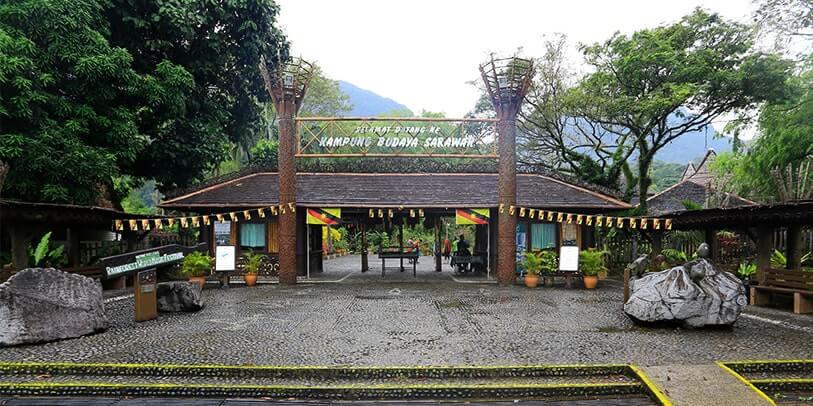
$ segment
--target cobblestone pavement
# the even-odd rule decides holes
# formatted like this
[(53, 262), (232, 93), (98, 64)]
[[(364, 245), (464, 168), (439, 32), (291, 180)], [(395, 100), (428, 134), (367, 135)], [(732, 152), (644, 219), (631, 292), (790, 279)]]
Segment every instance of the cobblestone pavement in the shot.
[(113, 326), (106, 333), (40, 345), (0, 349), (0, 361), (39, 361), (309, 365), (494, 365), (634, 362), (643, 366), (745, 359), (808, 359), (813, 352), (813, 324), (809, 316), (796, 316), (773, 309), (751, 309), (731, 329), (689, 330), (674, 328), (648, 329), (635, 326), (622, 312), (620, 283), (604, 280), (596, 290), (553, 288), (528, 289), (520, 286), (504, 287), (492, 284), (466, 284), (453, 282), (446, 271), (417, 279), (431, 283), (400, 280), (395, 284), (388, 278), (350, 277), (339, 283), (316, 283), (293, 286), (270, 285), (205, 289), (206, 309), (192, 314), (161, 314), (157, 320), (134, 323), (132, 297), (110, 301), (105, 305)]
[(342, 405), (365, 406), (413, 406), (417, 405), (426, 406), (476, 406), (499, 405), (543, 406), (650, 406), (652, 402), (644, 398), (631, 398), (627, 397), (616, 399), (605, 398), (593, 400), (534, 400), (474, 402), (429, 402), (425, 401), (415, 402), (332, 402), (284, 401), (253, 399), (218, 399), (166, 398), (62, 398), (0, 398), (0, 405), (17, 406), (64, 406), (68, 405), (85, 406), (141, 406), (160, 405), (185, 406), (189, 405), (200, 406), (253, 406), (259, 404), (269, 404), (277, 406), (302, 406), (331, 405), (338, 406)]

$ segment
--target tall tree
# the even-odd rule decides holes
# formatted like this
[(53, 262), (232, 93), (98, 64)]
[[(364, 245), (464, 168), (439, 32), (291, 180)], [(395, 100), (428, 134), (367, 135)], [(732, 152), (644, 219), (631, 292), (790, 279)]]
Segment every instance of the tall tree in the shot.
[(168, 61), (182, 67), (194, 78), (194, 87), (184, 94), (186, 101), (183, 110), (172, 112), (157, 110), (142, 114), (140, 128), (150, 138), (147, 147), (139, 153), (130, 170), (135, 176), (158, 181), (164, 189), (185, 185), (201, 177), (226, 157), (231, 144), (239, 144), (247, 137), (257, 132), (261, 125), (259, 103), (268, 99), (257, 67), (262, 54), (272, 63), (287, 55), (288, 44), (276, 25), (277, 5), (271, 0), (224, 0), (215, 2), (204, 0), (112, 0), (106, 15), (112, 27), (111, 44), (129, 49), (134, 57), (134, 67), (139, 72), (150, 72), (160, 61)]
[(4, 195), (31, 201), (69, 202), (83, 204), (108, 204), (114, 179), (123, 173), (121, 168), (133, 165), (141, 151), (151, 140), (140, 128), (141, 116), (155, 110), (176, 111), (183, 108), (183, 95), (193, 88), (193, 78), (183, 69), (162, 59), (140, 73), (132, 68), (133, 59), (128, 50), (108, 44), (109, 26), (104, 17), (103, 0), (13, 0), (0, 3), (0, 160), (11, 164)]
[(650, 168), (657, 152), (670, 142), (684, 134), (701, 130), (723, 114), (751, 108), (765, 101), (778, 100), (785, 96), (785, 82), (790, 64), (777, 56), (753, 51), (754, 34), (749, 26), (723, 19), (718, 15), (698, 9), (676, 23), (639, 31), (629, 36), (617, 33), (605, 42), (582, 47), (586, 61), (593, 70), (578, 85), (571, 96), (578, 99), (580, 105), (589, 106), (583, 113), (587, 120), (628, 139), (624, 146), (634, 148), (637, 161), (637, 183), (641, 211), (646, 209), (646, 197), (651, 185)]

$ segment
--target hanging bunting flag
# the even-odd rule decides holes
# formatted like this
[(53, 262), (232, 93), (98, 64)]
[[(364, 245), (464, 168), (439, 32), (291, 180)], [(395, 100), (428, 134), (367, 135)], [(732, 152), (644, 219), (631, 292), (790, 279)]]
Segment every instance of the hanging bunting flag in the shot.
[(617, 217), (617, 227), (619, 228), (623, 228), (623, 218), (619, 217), (618, 219)]
[(567, 223), (572, 223), (573, 221), (573, 215), (571, 214), (567, 214), (567, 215), (566, 219)]
[(163, 225), (161, 220), (159, 219), (154, 219), (153, 222), (156, 230), (159, 230), (163, 229)]
[(244, 215), (245, 220), (251, 220), (251, 216), (248, 210), (244, 210), (243, 213), (243, 217)]
[(630, 218), (629, 223), (630, 223), (629, 226), (630, 228), (635, 229), (637, 226), (636, 221), (637, 223), (637, 219), (635, 218)]
[(170, 227), (174, 226), (175, 222), (175, 219), (174, 218), (170, 218), (166, 221), (168, 221), (168, 226)]
[(558, 212), (557, 213), (557, 222), (562, 223), (564, 220), (564, 213)]
[(468, 224), (483, 225), (489, 223), (489, 208), (470, 209), (466, 209), (456, 209), (456, 219), (455, 223), (459, 225)]
[(270, 208), (271, 214), (275, 216), (278, 215), (278, 210), (276, 206), (271, 206)]
[(509, 215), (511, 216), (515, 215), (515, 206), (511, 205), (509, 205)]
[(373, 209), (369, 209), (369, 216), (370, 218), (374, 218), (375, 216), (375, 210)]
[(384, 218), (384, 216), (383, 209), (378, 209), (378, 217), (380, 218)]
[(280, 214), (282, 215), (286, 214), (286, 211), (285, 206), (280, 204), (279, 207)]
[(423, 209), (419, 209), (418, 212), (419, 217), (423, 218), (425, 215), (425, 214)]
[(613, 222), (613, 218), (612, 216), (608, 216), (605, 218), (605, 222), (604, 222), (606, 227), (613, 227), (614, 223)]
[(123, 221), (121, 220), (115, 220), (114, 223), (115, 224), (114, 228), (119, 231), (123, 230)]
[(647, 229), (647, 219), (643, 218), (641, 220), (640, 218), (641, 224), (641, 229)]
[(292, 213), (295, 213), (296, 211), (296, 207), (294, 203), (289, 202), (288, 205), (288, 206)]
[(591, 226), (592, 226), (593, 222), (593, 216), (587, 216), (586, 219), (586, 225)]
[(666, 219), (665, 222), (665, 227), (667, 230), (671, 230), (672, 228), (672, 219)]
[(149, 220), (145, 219), (141, 221), (142, 229), (143, 230), (145, 231), (150, 230)]
[(137, 231), (137, 221), (133, 219), (132, 219), (130, 220), (129, 221), (129, 227), (131, 231)]
[(519, 217), (525, 217), (526, 213), (526, 209), (523, 207), (522, 206), (519, 210)]
[(191, 217), (192, 225), (194, 227), (198, 227), (199, 225), (199, 218), (200, 217), (195, 216)]
[(530, 211), (529, 212), (528, 215), (530, 219), (534, 219), (535, 217), (536, 210), (532, 208), (528, 210)]
[(658, 219), (653, 219), (654, 229), (659, 230), (660, 228), (660, 220)]
[(409, 212), (409, 214), (410, 218), (414, 218), (416, 213), (414, 209), (410, 209)]
[(266, 215), (263, 208), (258, 208), (257, 210), (259, 218), (265, 218), (266, 216)]
[(577, 215), (576, 222), (579, 226), (580, 225), (583, 223), (583, 215)]
[(598, 227), (602, 227), (603, 225), (603, 218), (602, 216), (598, 216), (596, 219), (596, 226)]
[(228, 214), (232, 222), (238, 222), (238, 220), (237, 216), (235, 212), (231, 212)]
[(189, 224), (188, 223), (188, 219), (185, 217), (181, 217), (180, 220), (181, 227), (186, 228), (188, 228)]
[(504, 204), (501, 203), (499, 206), (499, 213), (502, 214), (505, 212)]
[(202, 216), (201, 215), (204, 225), (209, 226), (210, 224), (210, 216), (206, 215)]
[(224, 221), (224, 215), (222, 214), (216, 214), (216, 219), (217, 217), (218, 222), (223, 223)]
[(307, 208), (306, 210), (307, 224), (316, 225), (321, 225), (330, 226), (342, 224), (341, 215), (341, 208)]
[(548, 213), (547, 211), (547, 221), (551, 222), (553, 219), (554, 213), (549, 211)]
[(389, 218), (393, 218), (394, 217), (394, 213), (393, 209), (388, 209), (388, 216)]

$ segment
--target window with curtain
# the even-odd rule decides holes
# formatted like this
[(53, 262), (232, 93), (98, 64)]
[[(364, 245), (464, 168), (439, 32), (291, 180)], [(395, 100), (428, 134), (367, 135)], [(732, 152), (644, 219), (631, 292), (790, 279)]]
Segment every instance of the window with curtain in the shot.
[(266, 245), (266, 224), (264, 223), (244, 223), (240, 224), (240, 247), (243, 249), (264, 250)]
[(556, 226), (552, 223), (531, 223), (531, 250), (554, 248), (556, 244)]

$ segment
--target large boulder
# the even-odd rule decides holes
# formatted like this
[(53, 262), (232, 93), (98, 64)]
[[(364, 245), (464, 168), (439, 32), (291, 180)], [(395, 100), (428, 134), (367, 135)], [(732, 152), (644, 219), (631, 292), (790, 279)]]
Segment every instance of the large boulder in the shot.
[(6, 346), (29, 343), (37, 343), (77, 337), (105, 330), (109, 324), (104, 311), (104, 303), (101, 285), (92, 278), (64, 272), (51, 268), (29, 268), (18, 272), (0, 286), (0, 346)]
[(746, 290), (742, 282), (731, 273), (718, 271), (708, 259), (701, 258), (677, 267), (658, 272), (648, 273), (641, 277), (630, 281), (631, 296), (624, 306), (625, 313), (635, 321), (648, 323), (669, 322), (679, 323), (692, 327), (732, 325), (747, 303)]
[(200, 285), (184, 281), (160, 282), (157, 288), (157, 298), (158, 310), (162, 312), (192, 312), (200, 310), (204, 307), (204, 302), (201, 294), (202, 292)]

